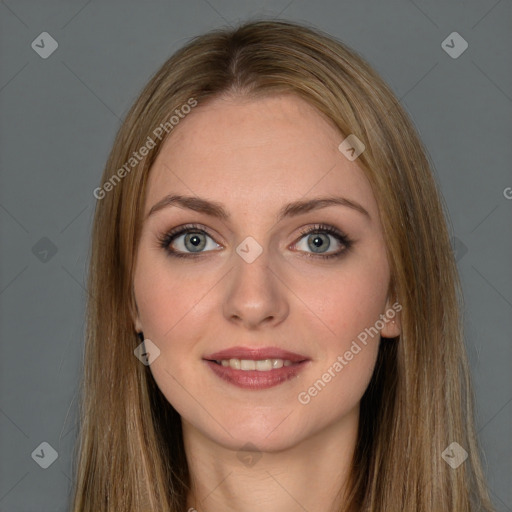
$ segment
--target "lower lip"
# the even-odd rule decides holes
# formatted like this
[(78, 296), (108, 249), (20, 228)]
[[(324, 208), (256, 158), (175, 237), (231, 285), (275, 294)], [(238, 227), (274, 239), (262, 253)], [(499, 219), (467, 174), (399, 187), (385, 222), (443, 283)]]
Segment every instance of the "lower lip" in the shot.
[(270, 388), (285, 382), (297, 376), (305, 367), (309, 361), (305, 361), (288, 366), (284, 366), (280, 368), (267, 371), (247, 370), (236, 370), (230, 367), (225, 367), (209, 360), (204, 360), (207, 364), (217, 376), (226, 381), (241, 388), (256, 390)]

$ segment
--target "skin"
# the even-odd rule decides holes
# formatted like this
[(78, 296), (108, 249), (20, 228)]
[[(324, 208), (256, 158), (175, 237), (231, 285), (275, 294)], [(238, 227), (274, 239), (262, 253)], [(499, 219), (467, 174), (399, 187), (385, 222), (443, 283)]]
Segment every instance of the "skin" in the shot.
[[(146, 218), (138, 250), (134, 287), (138, 313), (133, 327), (158, 346), (161, 355), (149, 366), (159, 388), (182, 417), (185, 448), (194, 486), (187, 505), (206, 512), (259, 510), (274, 511), (333, 510), (337, 491), (344, 485), (356, 440), (360, 401), (372, 376), (380, 339), (376, 336), (305, 406), (297, 397), (313, 385), (351, 345), (357, 336), (391, 308), (394, 301), (388, 295), (390, 273), (375, 196), (357, 161), (349, 161), (337, 148), (344, 137), (321, 114), (303, 100), (290, 94), (256, 99), (225, 97), (195, 108), (170, 134), (150, 172), (144, 214), (167, 194), (195, 195), (222, 203), (231, 216), (226, 221), (176, 206), (166, 207)], [(254, 347), (276, 346), (305, 355), (311, 360), (297, 377), (265, 390), (245, 390), (219, 379), (202, 360), (207, 354), (238, 345)], [(198, 222), (208, 228), (207, 245), (198, 258), (172, 258), (158, 243), (158, 237), (179, 225)], [(323, 260), (307, 244), (315, 235), (300, 235), (301, 230), (319, 223), (326, 223), (345, 233), (355, 243), (342, 257)], [(368, 211), (370, 219), (354, 209), (337, 204), (276, 222), (277, 211), (289, 202), (336, 194), (357, 202)], [(249, 264), (236, 253), (237, 246), (249, 235), (262, 247), (262, 254)], [(237, 455), (247, 442), (255, 446), (253, 464), (244, 464)], [(400, 333), (398, 316), (381, 330), (382, 337), (394, 337)], [(173, 249), (191, 253), (191, 244), (184, 246), (185, 234), (173, 241)], [(331, 254), (345, 247), (327, 233), (330, 246), (322, 251)]]

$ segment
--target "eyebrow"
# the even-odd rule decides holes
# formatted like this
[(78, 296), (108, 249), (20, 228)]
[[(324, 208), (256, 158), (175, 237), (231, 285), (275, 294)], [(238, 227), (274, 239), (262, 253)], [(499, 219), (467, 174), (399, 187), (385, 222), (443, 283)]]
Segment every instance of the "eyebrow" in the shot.
[[(146, 218), (167, 207), (174, 206), (192, 210), (198, 212), (226, 221), (231, 217), (221, 203), (194, 196), (174, 195), (171, 194), (166, 196), (156, 203), (150, 210)], [(287, 217), (294, 217), (315, 210), (335, 205), (348, 207), (364, 215), (367, 219), (371, 221), (371, 217), (367, 210), (358, 203), (352, 200), (337, 196), (328, 196), (305, 200), (298, 200), (290, 203), (281, 208), (277, 216), (277, 222)]]

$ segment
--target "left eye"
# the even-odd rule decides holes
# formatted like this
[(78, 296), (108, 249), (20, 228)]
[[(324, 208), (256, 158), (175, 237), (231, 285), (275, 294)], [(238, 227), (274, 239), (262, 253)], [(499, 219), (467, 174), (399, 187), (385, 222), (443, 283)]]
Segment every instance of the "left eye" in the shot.
[(324, 255), (332, 245), (335, 245), (334, 250), (329, 255), (337, 254), (343, 251), (349, 245), (347, 239), (343, 235), (325, 230), (317, 229), (304, 233), (298, 243), (296, 243), (294, 247), (305, 252), (311, 252), (320, 256)]

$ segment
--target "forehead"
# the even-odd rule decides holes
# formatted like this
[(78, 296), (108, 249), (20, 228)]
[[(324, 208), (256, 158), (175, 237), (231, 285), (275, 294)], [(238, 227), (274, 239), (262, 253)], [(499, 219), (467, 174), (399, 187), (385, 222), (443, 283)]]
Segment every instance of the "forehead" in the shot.
[(177, 125), (165, 142), (150, 172), (147, 194), (146, 212), (159, 199), (170, 192), (192, 194), (243, 207), (264, 208), (296, 199), (328, 193), (340, 193), (365, 203), (369, 210), (377, 210), (370, 185), (356, 161), (350, 161), (337, 149), (344, 136), (322, 114), (304, 100), (294, 95), (279, 95), (260, 98), (221, 98), (197, 107)]

